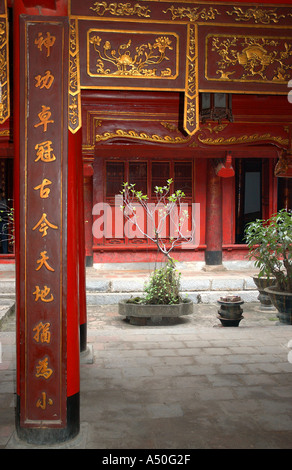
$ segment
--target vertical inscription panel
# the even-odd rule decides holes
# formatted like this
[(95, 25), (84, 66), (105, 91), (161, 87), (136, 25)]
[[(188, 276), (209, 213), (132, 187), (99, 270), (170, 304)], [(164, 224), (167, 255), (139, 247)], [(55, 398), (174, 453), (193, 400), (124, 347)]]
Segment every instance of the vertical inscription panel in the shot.
[(21, 426), (64, 427), (66, 424), (66, 298), (64, 290), (66, 286), (66, 202), (68, 119), (68, 30), (67, 21), (61, 18), (46, 18), (45, 22), (38, 17), (21, 17), (21, 27), (20, 129), (21, 195), (23, 202), (20, 216), (21, 228), (21, 253), (20, 257), (21, 291), (20, 319), (22, 339), (21, 344)]

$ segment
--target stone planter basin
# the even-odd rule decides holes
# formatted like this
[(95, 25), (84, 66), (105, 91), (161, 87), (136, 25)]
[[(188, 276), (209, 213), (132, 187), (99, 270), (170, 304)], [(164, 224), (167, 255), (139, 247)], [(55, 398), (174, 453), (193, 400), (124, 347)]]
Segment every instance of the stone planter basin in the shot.
[(272, 286), (275, 282), (275, 278), (272, 278), (272, 276), (269, 280), (267, 277), (263, 276), (261, 277), (257, 276), (253, 276), (253, 280), (256, 285), (259, 292), (258, 301), (259, 299), (260, 305), (260, 310), (262, 311), (271, 310), (275, 310), (275, 308), (270, 299), (269, 294), (264, 290), (267, 288)]
[(278, 311), (277, 316), (279, 319), (280, 323), (292, 325), (292, 293), (286, 292), (282, 292), (278, 291), (276, 287), (272, 286), (265, 289), (265, 292), (269, 294), (272, 303), (277, 310)]
[(178, 304), (166, 305), (152, 305), (129, 303), (125, 300), (120, 301), (118, 305), (118, 313), (123, 316), (124, 316), (129, 320), (131, 324), (140, 325), (146, 325), (150, 319), (153, 323), (157, 323), (161, 322), (162, 318), (176, 318), (193, 313), (193, 300), (187, 299), (183, 302)]

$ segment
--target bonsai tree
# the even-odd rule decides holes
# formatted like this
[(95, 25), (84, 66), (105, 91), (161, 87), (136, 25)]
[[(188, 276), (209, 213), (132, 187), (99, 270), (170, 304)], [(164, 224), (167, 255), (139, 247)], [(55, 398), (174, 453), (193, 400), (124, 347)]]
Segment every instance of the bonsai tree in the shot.
[[(180, 289), (180, 274), (176, 273), (175, 262), (171, 255), (172, 250), (183, 243), (191, 243), (193, 240), (193, 232), (186, 231), (184, 228), (189, 216), (187, 211), (183, 206), (183, 201), (185, 194), (180, 189), (171, 194), (172, 179), (168, 179), (165, 186), (155, 187), (156, 203), (150, 205), (148, 196), (135, 189), (135, 184), (125, 183), (121, 192), (123, 199), (123, 204), (122, 208), (125, 218), (140, 231), (142, 235), (156, 244), (158, 251), (164, 255), (166, 263), (165, 266), (155, 270), (151, 277), (149, 282), (145, 287), (145, 297), (142, 299), (139, 298), (135, 301), (151, 304), (173, 304), (178, 303), (182, 300), (179, 293)], [(139, 206), (147, 217), (148, 229), (145, 230), (141, 223), (137, 206)], [(168, 221), (172, 226), (172, 233), (166, 244), (165, 240), (165, 231)]]
[(257, 220), (248, 224), (245, 230), (245, 237), (249, 250), (249, 259), (255, 259), (255, 266), (260, 269), (259, 276), (274, 277), (276, 286), (279, 291), (292, 293), (292, 211), (281, 210), (266, 220)]

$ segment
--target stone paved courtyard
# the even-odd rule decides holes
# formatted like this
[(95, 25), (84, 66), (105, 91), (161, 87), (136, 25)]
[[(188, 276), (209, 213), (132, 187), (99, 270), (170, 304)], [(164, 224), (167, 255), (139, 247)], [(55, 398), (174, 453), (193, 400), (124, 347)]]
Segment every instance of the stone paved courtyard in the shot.
[[(118, 315), (117, 306), (88, 307), (88, 338), (89, 354), (81, 358), (81, 431), (79, 437), (63, 447), (67, 448), (90, 449), (249, 449), (288, 449), (292, 447), (292, 365), (288, 359), (288, 343), (292, 338), (292, 326), (279, 325), (275, 313), (260, 313), (257, 304), (244, 304), (244, 317), (238, 328), (223, 328), (217, 318), (217, 305), (197, 304), (191, 316), (156, 326), (139, 327), (131, 325)], [(0, 445), (2, 449), (31, 448), (27, 444), (20, 442), (15, 435), (14, 427), (15, 379), (15, 319), (13, 313), (3, 324), (0, 333), (2, 348), (2, 362), (0, 366)]]

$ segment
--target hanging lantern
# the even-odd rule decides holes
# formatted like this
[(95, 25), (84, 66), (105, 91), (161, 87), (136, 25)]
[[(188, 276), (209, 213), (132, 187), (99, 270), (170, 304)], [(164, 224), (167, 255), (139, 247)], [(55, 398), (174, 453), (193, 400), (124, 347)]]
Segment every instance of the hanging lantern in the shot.
[(215, 170), (217, 175), (224, 178), (233, 177), (235, 174), (235, 172), (232, 166), (232, 157), (230, 153), (228, 153), (226, 157), (225, 162), (221, 162), (217, 165)]

